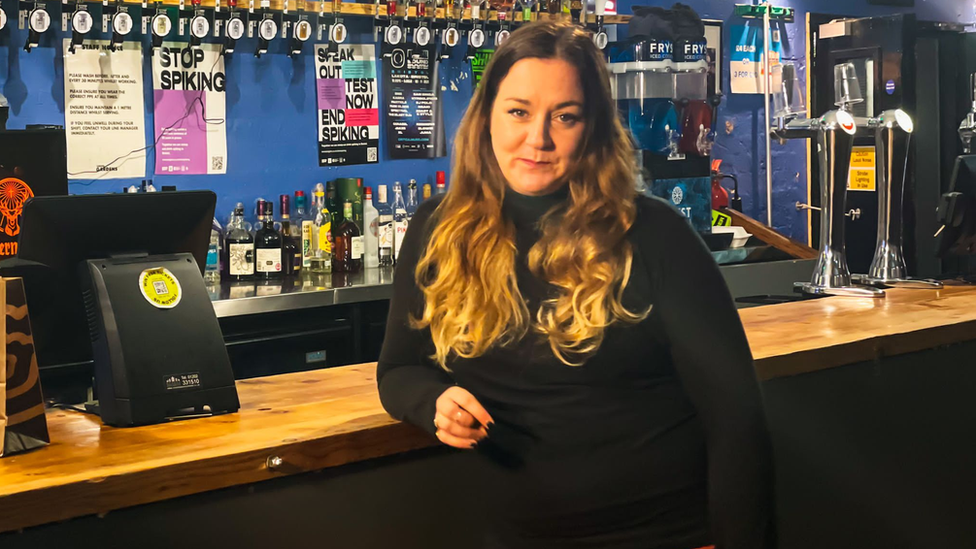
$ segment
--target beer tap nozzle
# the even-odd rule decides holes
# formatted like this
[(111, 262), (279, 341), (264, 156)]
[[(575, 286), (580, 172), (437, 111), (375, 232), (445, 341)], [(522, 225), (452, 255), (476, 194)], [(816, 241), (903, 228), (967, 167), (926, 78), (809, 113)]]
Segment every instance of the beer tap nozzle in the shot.
[(961, 123), (958, 131), (961, 142), (962, 141), (964, 154), (972, 154), (972, 141), (975, 134), (976, 136), (976, 72), (970, 76), (971, 92), (971, 108), (964, 119)]

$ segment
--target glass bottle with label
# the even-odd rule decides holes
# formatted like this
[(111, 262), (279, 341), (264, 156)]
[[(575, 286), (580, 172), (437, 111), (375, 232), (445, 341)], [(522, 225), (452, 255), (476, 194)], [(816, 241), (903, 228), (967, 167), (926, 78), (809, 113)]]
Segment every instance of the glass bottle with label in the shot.
[(378, 224), (378, 260), (380, 266), (388, 267), (393, 266), (394, 262), (394, 254), (393, 256), (395, 234), (393, 210), (388, 203), (387, 198), (387, 185), (378, 185), (378, 202), (376, 206), (378, 216), (377, 220)]
[(255, 235), (256, 272), (259, 278), (267, 279), (280, 277), (283, 271), (282, 260), (282, 238), (280, 233), (275, 229), (273, 215), (273, 202), (263, 202), (263, 223)]
[(332, 260), (332, 217), (326, 205), (324, 192), (320, 183), (313, 192), (313, 205), (312, 214), (314, 215), (312, 229), (312, 237), (313, 255), (310, 265), (311, 273), (331, 273), (333, 269)]
[(432, 186), (428, 183), (424, 183), (422, 190), (422, 201), (426, 201), (428, 199), (432, 196)]
[(280, 209), (281, 217), (280, 222), (282, 242), (282, 273), (287, 276), (300, 274), (302, 266), (302, 262), (300, 234), (300, 229), (292, 223), (290, 212), (290, 195), (286, 194), (282, 194), (279, 198), (280, 202)]
[(220, 265), (222, 228), (216, 218), (213, 218), (211, 234), (205, 268), (204, 279), (205, 283), (209, 285), (219, 284), (220, 280)]
[(363, 204), (363, 223), (365, 228), (364, 241), (365, 248), (363, 256), (364, 260), (364, 266), (367, 268), (374, 268), (379, 266), (379, 244), (378, 239), (379, 219), (378, 221), (379, 214), (377, 208), (373, 205), (371, 188), (367, 186), (364, 191)]
[(359, 230), (353, 218), (352, 205), (351, 201), (346, 201), (343, 208), (344, 220), (336, 230), (335, 237), (334, 270), (340, 272), (357, 272), (362, 270), (363, 264), (364, 239)]
[(252, 234), (256, 234), (263, 226), (264, 220), (264, 204), (267, 202), (262, 198), (258, 198), (256, 201), (255, 208), (256, 220), (252, 228)]
[(251, 278), (255, 272), (254, 239), (244, 222), (244, 207), (242, 203), (238, 203), (227, 226), (224, 240), (225, 244), (225, 274), (231, 281), (241, 281)]
[(419, 205), (417, 193), (417, 180), (411, 179), (408, 186), (408, 193), (406, 197), (406, 202), (405, 206), (409, 218), (412, 218), (416, 211)]
[(301, 264), (303, 270), (309, 269), (312, 256), (312, 229), (314, 217), (309, 215), (308, 206), (308, 198), (303, 191), (298, 190), (295, 194), (295, 200), (296, 210), (292, 220), (293, 224), (297, 226), (300, 233), (300, 240)]
[(435, 179), (435, 195), (441, 195), (446, 194), (447, 189), (446, 186), (446, 175), (444, 171), (437, 171)]
[(342, 206), (338, 201), (338, 195), (336, 181), (328, 181), (326, 188), (326, 199), (325, 203), (328, 210), (331, 215), (332, 225), (333, 232), (337, 228), (340, 223), (344, 220), (343, 215)]
[(394, 188), (394, 202), (393, 206), (394, 226), (394, 262), (398, 259), (403, 239), (406, 233), (410, 218), (407, 211), (403, 196), (402, 187), (400, 183), (396, 182)]

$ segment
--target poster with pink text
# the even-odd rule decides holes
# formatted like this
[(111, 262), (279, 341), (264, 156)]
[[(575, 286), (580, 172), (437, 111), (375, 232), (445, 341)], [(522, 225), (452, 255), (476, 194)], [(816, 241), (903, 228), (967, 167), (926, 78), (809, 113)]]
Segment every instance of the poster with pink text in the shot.
[(194, 175), (225, 174), (227, 169), (225, 74), (224, 61), (218, 44), (203, 44), (198, 48), (190, 48), (187, 43), (163, 43), (153, 57), (155, 175)]
[(330, 51), (328, 44), (316, 44), (315, 51), (317, 108), (318, 120), (319, 166), (335, 166), (374, 163), (378, 162), (379, 128), (379, 109), (377, 92), (375, 46), (371, 44), (342, 44)]

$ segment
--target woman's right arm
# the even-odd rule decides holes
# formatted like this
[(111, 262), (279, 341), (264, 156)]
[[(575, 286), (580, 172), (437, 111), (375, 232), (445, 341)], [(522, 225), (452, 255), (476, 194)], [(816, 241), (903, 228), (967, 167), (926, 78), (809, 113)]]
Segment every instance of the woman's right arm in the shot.
[(428, 357), (434, 351), (429, 329), (417, 330), (410, 326), (410, 316), (419, 316), (423, 309), (424, 297), (415, 281), (415, 269), (430, 233), (426, 225), (439, 201), (429, 200), (420, 206), (414, 216), (405, 235), (395, 269), (393, 289), (385, 336), (377, 367), (377, 380), (380, 399), (387, 412), (395, 418), (418, 426), (434, 435), (436, 431), (434, 423), (437, 398), (455, 383), (450, 375)]

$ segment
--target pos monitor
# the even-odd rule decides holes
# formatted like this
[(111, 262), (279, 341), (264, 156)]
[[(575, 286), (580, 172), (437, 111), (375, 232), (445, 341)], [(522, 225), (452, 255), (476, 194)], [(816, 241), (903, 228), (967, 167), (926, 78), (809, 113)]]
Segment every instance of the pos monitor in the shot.
[(51, 335), (71, 340), (72, 331), (90, 334), (99, 413), (106, 424), (122, 426), (156, 423), (174, 418), (232, 412), (239, 408), (237, 392), (221, 332), (202, 278), (216, 198), (211, 191), (40, 197), (29, 200), (24, 207), (18, 254), (19, 261), (40, 263), (64, 299), (58, 310), (36, 317), (35, 323), (58, 322), (66, 333)]

